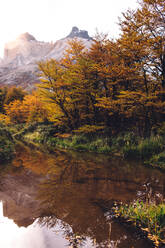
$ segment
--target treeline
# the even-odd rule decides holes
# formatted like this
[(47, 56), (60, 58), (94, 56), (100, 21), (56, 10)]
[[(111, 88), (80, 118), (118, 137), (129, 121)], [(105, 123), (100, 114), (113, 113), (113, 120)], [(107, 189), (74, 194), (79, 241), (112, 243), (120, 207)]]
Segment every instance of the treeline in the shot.
[(26, 93), (21, 97), (17, 97), (9, 101), (3, 93), (6, 89), (1, 89), (1, 113), (0, 118), (7, 123), (17, 123), (39, 121), (53, 121), (55, 125), (63, 127), (63, 131), (86, 132), (94, 132), (98, 130), (103, 130), (110, 134), (117, 134), (117, 133), (130, 130), (142, 136), (150, 136), (151, 132), (164, 123), (165, 111), (165, 7), (164, 0), (142, 0), (138, 9), (134, 11), (130, 10), (125, 13), (120, 21), (121, 33), (120, 37), (116, 40), (108, 39), (106, 35), (97, 35), (91, 45), (90, 49), (86, 49), (80, 41), (75, 40), (70, 42), (63, 58), (59, 61), (53, 59), (46, 61), (38, 62), (41, 83), (36, 92), (30, 95)]

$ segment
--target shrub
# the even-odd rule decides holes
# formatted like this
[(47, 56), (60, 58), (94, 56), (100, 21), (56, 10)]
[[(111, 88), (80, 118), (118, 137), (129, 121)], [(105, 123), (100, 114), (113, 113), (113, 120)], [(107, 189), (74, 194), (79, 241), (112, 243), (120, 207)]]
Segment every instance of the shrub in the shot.
[(84, 135), (75, 135), (73, 136), (72, 137), (72, 141), (71, 142), (73, 146), (76, 145), (88, 143), (88, 138)]
[(149, 239), (150, 239), (155, 242), (156, 247), (159, 247), (159, 242), (165, 242), (163, 241), (164, 237), (165, 221), (164, 215), (165, 217), (165, 204), (163, 203), (157, 205), (154, 203), (150, 203), (146, 202), (146, 203), (138, 201), (135, 202), (128, 205), (122, 205), (118, 208), (116, 208), (116, 214), (126, 219), (127, 220), (131, 221), (141, 228), (143, 230), (147, 231)]
[(151, 137), (144, 140), (140, 142), (139, 146), (138, 144), (138, 149), (141, 157), (142, 159), (146, 159), (153, 156), (153, 155), (161, 152), (163, 148), (163, 139), (159, 136), (155, 136), (157, 137)]
[(160, 153), (163, 149), (163, 141), (162, 137), (158, 136), (154, 137), (152, 137), (144, 139), (145, 140), (140, 141), (138, 145), (128, 143), (128, 145), (126, 144), (123, 148), (123, 154), (125, 158), (136, 158), (147, 159), (151, 158), (154, 154), (156, 154)]
[(120, 148), (125, 146), (127, 151), (128, 149), (129, 151), (129, 147), (131, 149), (132, 146), (136, 146), (138, 143), (138, 139), (136, 135), (134, 133), (130, 132), (128, 133), (122, 134), (112, 138), (112, 145), (118, 149), (120, 149)]
[(165, 169), (165, 152), (164, 152), (157, 154), (153, 156), (152, 157), (149, 161), (146, 161), (146, 164), (149, 164), (153, 166), (153, 167), (162, 168), (160, 169)]
[(3, 162), (8, 161), (12, 159), (14, 155), (14, 143), (10, 134), (7, 130), (3, 129), (0, 129), (0, 161)]

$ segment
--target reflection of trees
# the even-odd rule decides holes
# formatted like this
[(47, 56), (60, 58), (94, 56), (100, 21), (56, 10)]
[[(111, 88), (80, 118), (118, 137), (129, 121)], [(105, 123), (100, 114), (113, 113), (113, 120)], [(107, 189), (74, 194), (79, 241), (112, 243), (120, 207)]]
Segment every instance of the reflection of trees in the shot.
[(90, 237), (96, 243), (95, 247), (112, 247), (117, 241), (119, 247), (148, 247), (143, 245), (134, 245), (136, 238), (130, 235), (120, 224), (112, 223), (112, 229), (110, 239), (109, 236), (109, 222), (104, 213), (111, 205), (114, 200), (121, 200), (127, 202), (131, 201), (136, 198), (138, 192), (144, 191), (144, 183), (148, 180), (150, 180), (152, 188), (157, 175), (153, 172), (149, 172), (149, 170), (128, 164), (123, 166), (122, 162), (115, 159), (114, 161), (106, 156), (81, 153), (71, 153), (57, 150), (55, 154), (45, 154), (38, 150), (24, 149), (19, 149), (19, 156), (15, 159), (21, 159), (23, 166), (31, 170), (37, 174), (47, 176), (40, 186), (38, 194), (38, 199), (41, 204), (41, 210), (42, 214), (39, 219), (41, 223), (51, 228), (58, 224), (58, 219), (62, 220), (61, 228), (63, 229), (65, 237), (68, 238), (74, 248), (74, 243), (82, 241), (86, 242), (85, 238)]
[[(85, 183), (79, 183), (75, 182), (75, 168), (77, 168), (76, 179), (79, 179), (81, 167), (72, 164), (68, 166), (68, 170), (64, 169), (59, 176), (60, 177), (54, 178), (56, 177), (47, 180), (41, 184), (38, 197), (44, 206), (44, 210), (42, 215), (39, 220), (42, 224), (46, 225), (51, 228), (57, 225), (58, 219), (62, 220), (62, 225), (61, 227), (64, 231), (64, 235), (71, 243), (73, 247), (81, 247), (76, 245), (77, 239), (77, 235), (83, 241), (82, 243), (86, 241), (85, 238), (89, 237), (96, 243), (95, 247), (115, 247), (116, 243), (118, 245), (116, 247), (135, 247), (144, 247), (143, 242), (141, 246), (135, 244), (136, 237), (131, 237), (131, 233), (127, 232), (125, 228), (118, 223), (112, 223), (111, 230), (111, 235), (109, 235), (109, 226), (110, 220), (106, 216), (102, 208), (100, 208), (100, 204), (104, 202), (102, 199), (97, 199), (95, 192), (95, 188), (96, 184), (95, 180), (86, 180)], [(108, 192), (107, 192), (107, 201), (109, 204)], [(68, 171), (72, 172), (72, 174), (68, 175)], [(107, 185), (103, 182), (102, 186)], [(69, 227), (65, 223), (69, 223)], [(137, 241), (138, 243), (143, 241)]]
[(82, 175), (82, 167), (76, 163), (69, 163), (68, 166), (61, 170), (61, 174), (56, 178), (52, 178), (45, 181), (40, 187), (38, 198), (44, 204), (46, 211), (40, 219), (41, 222), (50, 227), (56, 225), (57, 219), (61, 219), (64, 222), (69, 224), (72, 229), (72, 233), (67, 232), (67, 236), (73, 237), (69, 240), (76, 240), (73, 234), (78, 234), (84, 241), (84, 237), (89, 237), (99, 243), (105, 242), (107, 238), (108, 232), (108, 223), (101, 209), (97, 205), (93, 203), (93, 198), (95, 194), (95, 184), (90, 180), (85, 183), (76, 183), (81, 179)]

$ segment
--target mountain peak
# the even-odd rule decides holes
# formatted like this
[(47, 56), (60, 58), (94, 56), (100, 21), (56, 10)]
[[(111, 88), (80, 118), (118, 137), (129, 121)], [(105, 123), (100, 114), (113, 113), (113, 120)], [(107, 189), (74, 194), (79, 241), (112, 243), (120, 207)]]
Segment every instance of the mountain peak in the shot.
[(40, 81), (36, 75), (38, 70), (36, 62), (49, 59), (55, 59), (59, 61), (64, 55), (65, 51), (69, 47), (68, 40), (76, 37), (83, 42), (84, 46), (89, 49), (92, 43), (92, 38), (88, 34), (88, 32), (84, 30), (80, 30), (76, 27), (73, 27), (69, 35), (66, 37), (57, 41), (54, 43), (37, 41), (31, 34), (27, 33), (22, 34), (13, 41), (11, 41), (5, 44), (4, 54), (4, 58), (0, 65), (0, 85), (10, 85), (8, 86), (18, 85), (28, 90), (33, 90), (35, 83), (38, 83)]
[(27, 32), (25, 33), (24, 33), (20, 35), (19, 36), (17, 39), (26, 40), (26, 41), (37, 40), (33, 37), (35, 36), (33, 36)]
[(72, 29), (70, 33), (66, 38), (72, 38), (77, 37), (86, 39), (91, 40), (89, 39), (93, 39), (89, 36), (88, 31), (84, 30), (79, 30), (79, 27), (78, 29), (75, 25), (73, 28), (72, 26)]

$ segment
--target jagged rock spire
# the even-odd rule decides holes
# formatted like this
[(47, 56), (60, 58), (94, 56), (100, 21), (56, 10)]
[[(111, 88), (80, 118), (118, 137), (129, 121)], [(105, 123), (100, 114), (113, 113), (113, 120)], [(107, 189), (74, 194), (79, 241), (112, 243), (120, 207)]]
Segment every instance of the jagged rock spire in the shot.
[(80, 30), (75, 26), (74, 26), (71, 31), (69, 35), (68, 34), (67, 38), (72, 38), (77, 37), (87, 39), (89, 40), (92, 39), (89, 35), (87, 31), (85, 30)]

